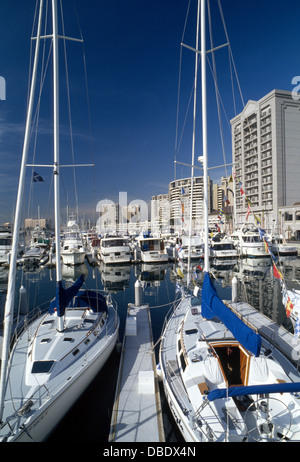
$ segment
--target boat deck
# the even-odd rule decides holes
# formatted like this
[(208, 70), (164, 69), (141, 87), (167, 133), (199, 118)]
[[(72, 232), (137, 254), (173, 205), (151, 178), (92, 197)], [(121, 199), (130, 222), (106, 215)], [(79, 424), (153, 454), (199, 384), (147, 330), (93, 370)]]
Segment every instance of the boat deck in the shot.
[(275, 322), (245, 302), (227, 302), (228, 305), (237, 313), (241, 316), (245, 323), (248, 323), (252, 326), (257, 329), (262, 338), (264, 338), (270, 343), (276, 346), (279, 351), (293, 362), (295, 366), (299, 368), (299, 352), (298, 354), (299, 347), (295, 341), (293, 334), (282, 327), (278, 326)]
[(150, 313), (148, 305), (139, 306), (129, 305), (120, 364), (119, 373), (114, 406), (112, 414), (109, 442), (164, 442), (164, 436), (160, 398), (156, 370), (155, 355), (153, 347)]

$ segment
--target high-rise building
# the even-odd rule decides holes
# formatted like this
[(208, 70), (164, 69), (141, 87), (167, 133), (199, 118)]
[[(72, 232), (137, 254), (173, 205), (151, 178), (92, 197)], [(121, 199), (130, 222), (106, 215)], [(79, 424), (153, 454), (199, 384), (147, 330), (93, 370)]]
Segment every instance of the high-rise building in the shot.
[[(243, 111), (231, 120), (233, 157), (235, 176), (235, 214), (236, 226), (243, 224), (246, 219), (247, 207), (250, 202), (251, 211), (260, 219), (262, 227), (268, 230), (280, 230), (279, 210), (300, 201), (300, 164), (299, 160), (300, 148), (300, 102), (293, 99), (291, 92), (278, 90), (273, 90), (258, 101), (249, 101)], [(252, 213), (248, 220), (254, 221)]]
[[(171, 226), (178, 230), (188, 228), (190, 221), (191, 188), (191, 178), (185, 178), (183, 179), (179, 179), (172, 181), (169, 185), (170, 215)], [(203, 177), (194, 177), (192, 209), (192, 226), (194, 230), (199, 230), (203, 228), (203, 220), (204, 216), (203, 207), (204, 202), (203, 193)], [(209, 191), (208, 192), (208, 210), (211, 211), (212, 197), (212, 181), (208, 178)]]
[(169, 194), (159, 194), (151, 198), (151, 228), (153, 232), (170, 232), (170, 211)]

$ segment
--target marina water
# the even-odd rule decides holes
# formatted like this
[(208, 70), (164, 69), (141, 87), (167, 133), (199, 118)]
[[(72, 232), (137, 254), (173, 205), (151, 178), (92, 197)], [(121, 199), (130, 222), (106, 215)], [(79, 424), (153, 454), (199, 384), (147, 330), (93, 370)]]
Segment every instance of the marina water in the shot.
[[(188, 278), (191, 289), (195, 283), (201, 286), (203, 274), (201, 270), (201, 262), (193, 263), (191, 272), (187, 274), (187, 268), (173, 262), (160, 264), (102, 265), (90, 266), (88, 262), (76, 267), (63, 267), (64, 280), (70, 285), (84, 272), (88, 287), (108, 291), (117, 304), (120, 323), (119, 343), (123, 340), (124, 330), (128, 304), (134, 302), (135, 291), (134, 286), (138, 278), (142, 289), (142, 303), (150, 306), (153, 339), (158, 357), (159, 340), (165, 318), (169, 311), (174, 300), (178, 284), (186, 284)], [(239, 260), (235, 262), (215, 261), (210, 265), (219, 296), (224, 299), (231, 300), (231, 287), (233, 275), (238, 278), (238, 301), (245, 301), (286, 329), (292, 331), (292, 325), (287, 317), (282, 302), (280, 281), (274, 277), (270, 257)], [(50, 436), (51, 441), (83, 441), (108, 442), (112, 409), (114, 402), (120, 355), (116, 350), (93, 382)], [(52, 299), (55, 293), (55, 268), (40, 267), (33, 271), (23, 272), (20, 268), (18, 271), (16, 285), (18, 291), (22, 284), (26, 291), (26, 296), (22, 301), (23, 311), (33, 306), (41, 305)], [(289, 288), (299, 288), (300, 272), (300, 257), (286, 257), (280, 259), (280, 268)], [(166, 441), (181, 441), (164, 400), (162, 387), (161, 392)], [(0, 311), (3, 318), (7, 281), (7, 269), (0, 269)], [(17, 292), (15, 297), (20, 300)]]

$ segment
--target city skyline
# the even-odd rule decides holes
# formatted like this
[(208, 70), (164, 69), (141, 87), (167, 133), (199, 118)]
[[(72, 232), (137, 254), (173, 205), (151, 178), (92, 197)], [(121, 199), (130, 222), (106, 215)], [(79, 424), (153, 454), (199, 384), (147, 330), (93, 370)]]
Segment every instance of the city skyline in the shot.
[[(80, 74), (75, 62), (82, 45), (71, 44), (68, 57), (71, 100), (77, 109), (71, 114), (74, 127), (75, 163), (95, 163), (95, 168), (76, 169), (76, 189), (74, 195), (73, 171), (63, 172), (62, 203), (74, 209), (74, 196), (78, 196), (79, 211), (92, 214), (100, 200), (108, 199), (116, 202), (119, 192), (126, 191), (130, 203), (134, 198), (150, 202), (152, 196), (167, 193), (169, 183), (174, 180), (174, 160), (191, 163), (191, 107), (186, 120), (186, 133), (180, 138), (186, 109), (191, 94), (194, 74), (194, 55), (191, 51), (182, 49), (182, 67), (179, 109), (177, 108), (180, 49), (188, 1), (158, 1), (149, 6), (147, 2), (132, 0), (126, 3), (116, 0), (103, 4), (79, 0), (76, 7), (81, 29), (77, 29), (76, 15), (70, 13), (72, 1), (64, 1), (64, 16), (67, 35), (78, 37), (81, 30), (84, 41), (84, 57), (86, 61), (89, 107), (85, 101), (85, 85), (83, 67)], [(284, 11), (278, 1), (272, 2), (272, 10), (268, 1), (240, 2), (233, 1), (222, 2), (224, 16), (245, 105), (250, 100), (256, 100), (276, 88), (291, 91), (297, 87), (297, 38), (296, 1), (289, 0)], [(25, 124), (31, 32), (34, 14), (34, 4), (28, 5), (18, 1), (18, 16), (14, 5), (4, 0), (2, 6), (1, 74), (6, 84), (6, 99), (0, 101), (1, 181), (0, 218), (2, 222), (13, 219)], [(37, 215), (38, 205), (43, 216), (52, 214), (51, 173), (49, 169), (37, 169), (44, 182), (34, 184), (30, 215)], [(38, 144), (37, 155), (44, 162), (51, 157), (51, 91), (47, 86), (45, 108), (41, 114), (39, 126), (43, 135), (42, 141)], [(209, 104), (209, 166), (224, 164), (218, 130), (215, 123), (216, 106)], [(196, 1), (192, 1), (184, 42), (193, 47), (195, 40)], [(227, 121), (224, 125), (227, 164), (232, 162), (230, 128)], [(69, 135), (67, 110), (61, 116), (62, 147)], [(201, 155), (201, 116), (198, 108), (197, 119), (197, 155)], [(176, 177), (188, 178), (189, 169), (177, 165)], [(216, 45), (224, 42), (218, 22), (214, 41)], [(211, 2), (212, 17), (217, 16), (217, 2)], [(215, 182), (227, 173), (223, 170), (216, 172)], [(226, 89), (223, 101), (227, 103), (231, 97)], [(208, 88), (208, 96), (213, 97), (213, 83)], [(69, 163), (71, 154), (69, 147), (66, 151), (68, 160), (61, 163)], [(236, 114), (242, 110), (243, 104), (237, 102)], [(228, 112), (228, 121), (234, 116), (235, 112)], [(61, 85), (61, 94), (65, 97), (65, 86)], [(177, 132), (177, 109), (180, 114)], [(225, 52), (220, 59), (225, 65)]]

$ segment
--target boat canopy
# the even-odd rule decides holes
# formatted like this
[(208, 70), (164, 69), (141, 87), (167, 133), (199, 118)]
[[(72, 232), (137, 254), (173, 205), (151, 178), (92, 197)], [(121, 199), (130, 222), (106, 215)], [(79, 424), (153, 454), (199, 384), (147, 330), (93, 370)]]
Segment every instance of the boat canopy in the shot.
[(213, 390), (207, 394), (208, 401), (212, 401), (218, 399), (229, 397), (243, 396), (250, 395), (255, 395), (275, 393), (287, 393), (285, 392), (294, 393), (300, 391), (300, 382), (294, 382), (288, 383), (265, 384), (245, 386), (237, 386), (225, 388), (217, 389)]
[(208, 319), (212, 319), (216, 317), (229, 329), (237, 341), (241, 343), (245, 348), (256, 356), (259, 356), (261, 345), (261, 337), (249, 327), (245, 325), (243, 321), (236, 316), (222, 301), (218, 296), (215, 288), (211, 280), (208, 272), (206, 272), (204, 278), (202, 289), (201, 304), (201, 312), (202, 316)]

